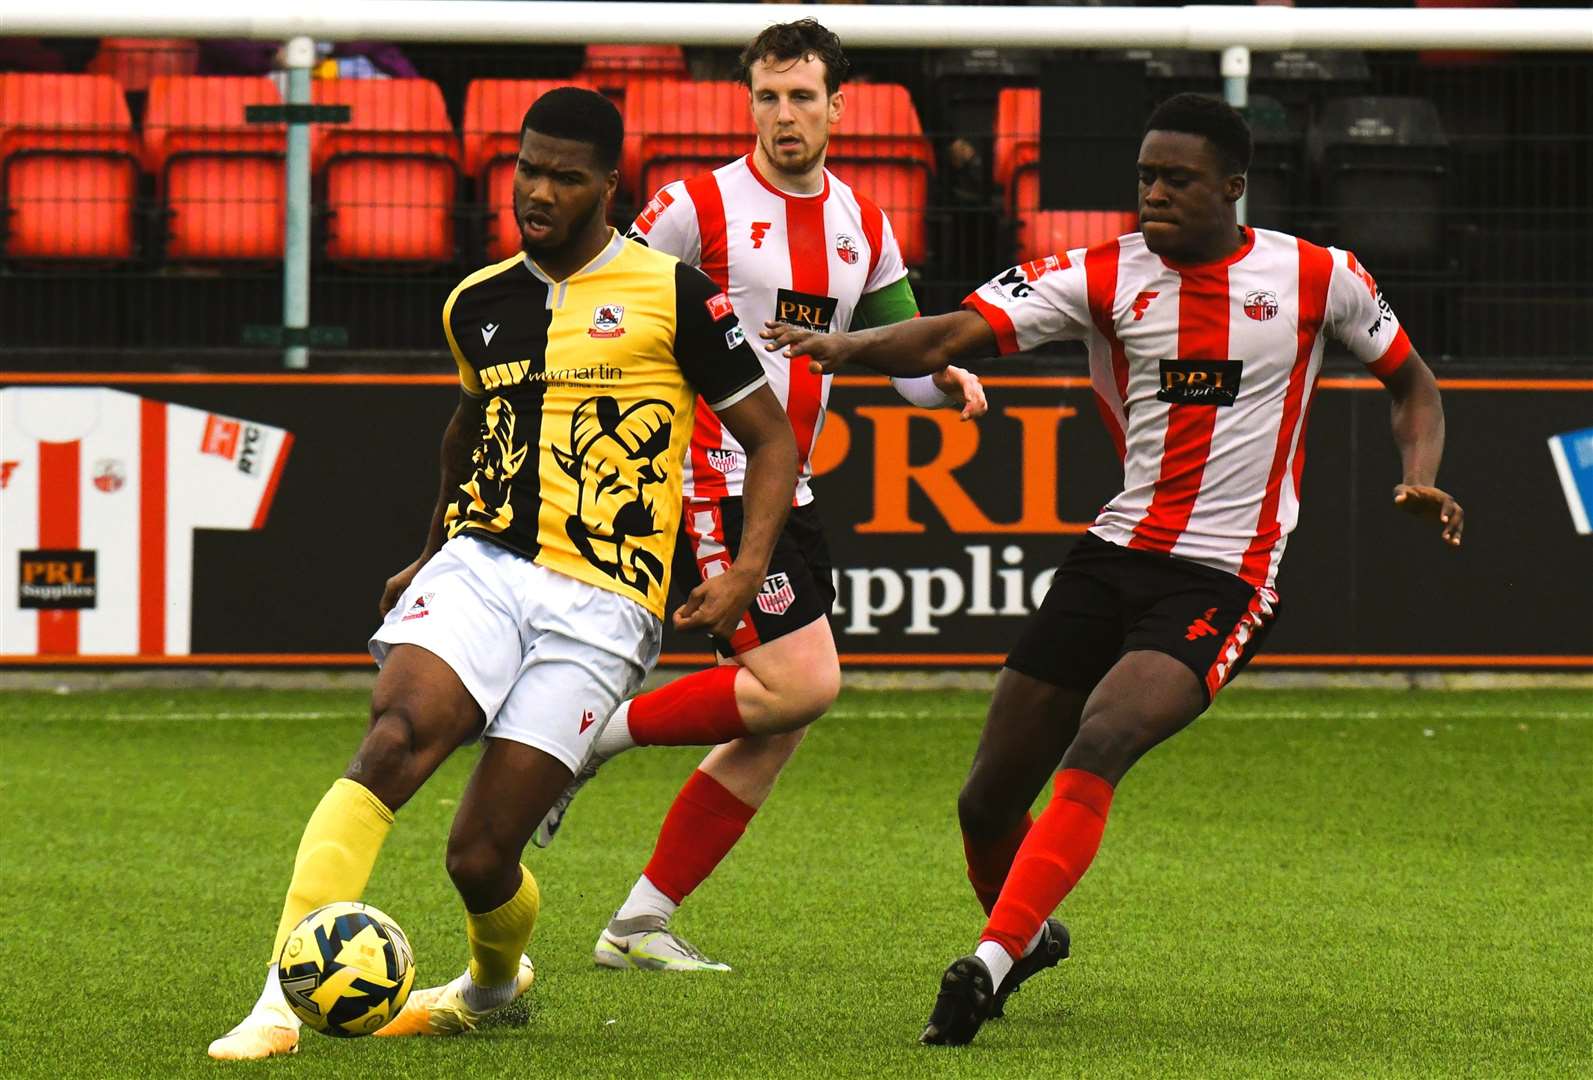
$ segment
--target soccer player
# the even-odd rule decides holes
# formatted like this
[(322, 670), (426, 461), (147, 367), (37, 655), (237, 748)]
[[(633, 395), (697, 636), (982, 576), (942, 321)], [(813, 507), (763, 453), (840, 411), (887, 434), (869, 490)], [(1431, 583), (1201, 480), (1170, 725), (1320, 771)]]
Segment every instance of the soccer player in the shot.
[[(486, 745), (461, 800), (447, 846), (447, 869), (465, 904), (470, 961), (466, 973), (444, 986), (416, 991), (382, 1035), (440, 1035), (467, 1031), (530, 988), (534, 970), (523, 954), (539, 909), (538, 885), (519, 860), (530, 834), (582, 762), (605, 717), (638, 686), (657, 658), (694, 403), (702, 399), (747, 450), (746, 509), (737, 558), (721, 575), (696, 587), (673, 619), (678, 627), (729, 633), (760, 586), (795, 489), (796, 451), (789, 424), (721, 289), (698, 270), (624, 238), (605, 224), (623, 132), (619, 113), (599, 94), (566, 86), (539, 97), (525, 115), (513, 197), (524, 253), (467, 276), (444, 305), (443, 328), (458, 367), (463, 395), (442, 439), (442, 485), (421, 557), (387, 583), (371, 651), (381, 665), (367, 734), (342, 779), (326, 794), (305, 828), (271, 958), (302, 916), (327, 902), (359, 898), (395, 814), (458, 745), (481, 736)], [(259, 1004), (243, 1022), (209, 1047), (213, 1058), (259, 1058), (296, 1050), (298, 1030), (272, 963)]]
[[(1124, 485), (1065, 559), (1042, 606), (1025, 627), (1001, 671), (978, 749), (958, 804), (970, 880), (989, 917), (976, 950), (947, 967), (922, 1042), (966, 1044), (1020, 982), (1056, 961), (1062, 925), (1049, 916), (1087, 870), (1101, 840), (1115, 788), (1138, 758), (1194, 720), (1260, 648), (1279, 610), (1274, 583), (1287, 535), (1297, 522), (1306, 420), (1327, 337), (1342, 343), (1388, 389), (1402, 475), (1392, 494), (1397, 508), (1436, 521), (1446, 546), (1461, 543), (1463, 509), (1436, 484), (1445, 423), (1438, 388), (1372, 278), (1351, 253), (1235, 222), (1252, 148), (1249, 129), (1235, 109), (1199, 95), (1180, 94), (1165, 101), (1148, 119), (1138, 158), (1140, 232), (1010, 269), (970, 294), (962, 311), (900, 325), (821, 339), (799, 328), (769, 325), (767, 348), (807, 356), (825, 372), (852, 361), (895, 375), (931, 370), (958, 358), (1010, 353), (1053, 340), (1085, 340), (1095, 401), (1124, 462)], [(1033, 823), (1028, 809), (1058, 763), (1052, 798)]]
[[(755, 603), (732, 633), (712, 639), (723, 665), (695, 673), (625, 703), (607, 727), (580, 777), (538, 832), (537, 843), (550, 842), (576, 789), (608, 758), (635, 745), (717, 745), (687, 781), (665, 817), (652, 857), (596, 945), (593, 958), (604, 967), (727, 971), (729, 966), (704, 957), (668, 927), (677, 906), (706, 879), (742, 835), (812, 722), (825, 712), (840, 689), (840, 667), (828, 617), (835, 598), (830, 558), (811, 487), (810, 454), (822, 428), (831, 379), (769, 355), (766, 372), (789, 417), (802, 461), (795, 504)], [(630, 237), (702, 268), (729, 296), (738, 314), (754, 327), (774, 317), (819, 331), (908, 320), (918, 312), (890, 221), (875, 204), (824, 168), (830, 130), (842, 117), (848, 63), (837, 36), (812, 19), (770, 26), (748, 45), (739, 60), (758, 136), (750, 154), (706, 174), (661, 188), (633, 225)], [(684, 536), (676, 548), (677, 582), (711, 581), (737, 553), (735, 537), (743, 516), (744, 450), (737, 438), (700, 404), (685, 484)], [(955, 406), (968, 420), (987, 408), (977, 378), (958, 368), (942, 368), (923, 378), (895, 382), (905, 399), (925, 407)]]

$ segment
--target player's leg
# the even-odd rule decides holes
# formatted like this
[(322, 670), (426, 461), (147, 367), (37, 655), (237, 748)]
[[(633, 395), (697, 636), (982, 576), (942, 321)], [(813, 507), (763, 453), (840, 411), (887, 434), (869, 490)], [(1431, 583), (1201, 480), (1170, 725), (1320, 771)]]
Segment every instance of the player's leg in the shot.
[(525, 953), (540, 909), (540, 892), (536, 880), (520, 858), (536, 824), (573, 775), (569, 765), (546, 751), (511, 739), (489, 738), (455, 815), (447, 847), (447, 870), (465, 905), (469, 960), (466, 971), (450, 983), (413, 992), (398, 1018), (376, 1033), (381, 1036), (448, 1035), (467, 1032), (529, 990), (535, 970)]
[[(276, 956), (289, 931), (308, 912), (330, 901), (356, 899), (362, 892), (397, 809), (406, 802), (456, 746), (482, 730), (483, 703), (500, 700), (518, 671), (518, 646), (513, 625), (499, 626), (499, 607), (483, 600), (497, 585), (488, 566), (468, 542), (453, 541), (427, 564), (372, 639), (372, 652), (383, 665), (372, 698), (370, 725), (346, 772), (324, 796), (305, 827), (281, 913), (262, 995), (247, 1019), (209, 1047), (213, 1058), (255, 1058), (290, 1052), (297, 1046), (298, 1021), (284, 1001), (276, 974)], [(411, 614), (417, 598), (425, 598), (424, 619)]]
[[(749, 735), (715, 747), (683, 786), (666, 814), (650, 860), (594, 948), (594, 960), (602, 966), (659, 970), (728, 970), (728, 966), (708, 959), (669, 929), (668, 923), (681, 903), (704, 882), (738, 842), (803, 737), (806, 727), (771, 735)], [(822, 617), (734, 658), (762, 699), (755, 707), (774, 712), (781, 692), (811, 703), (817, 714), (827, 708), (839, 691), (839, 663), (828, 618)], [(800, 697), (793, 683), (806, 682)]]

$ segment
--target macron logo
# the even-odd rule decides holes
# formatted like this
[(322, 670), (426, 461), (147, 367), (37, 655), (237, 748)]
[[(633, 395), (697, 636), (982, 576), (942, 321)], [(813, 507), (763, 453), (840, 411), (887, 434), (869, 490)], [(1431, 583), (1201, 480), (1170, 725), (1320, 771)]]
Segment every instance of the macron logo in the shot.
[(482, 325), (481, 332), (484, 344), (489, 347), (492, 340), (499, 328), (500, 324), (492, 323)]

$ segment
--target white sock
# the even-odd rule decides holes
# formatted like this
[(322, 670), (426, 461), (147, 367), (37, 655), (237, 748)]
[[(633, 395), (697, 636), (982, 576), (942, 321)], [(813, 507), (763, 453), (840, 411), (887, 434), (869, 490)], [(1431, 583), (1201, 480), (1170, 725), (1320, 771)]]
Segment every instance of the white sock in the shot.
[(594, 742), (594, 753), (599, 759), (606, 760), (637, 745), (631, 735), (628, 720), (631, 702), (627, 700), (620, 704)]
[(483, 1013), (504, 1006), (514, 999), (516, 979), (512, 978), (507, 982), (498, 986), (484, 986), (475, 982), (473, 977), (468, 970), (459, 979), (464, 1003), (472, 1012)]
[(301, 1022), (288, 1005), (280, 985), (278, 965), (274, 963), (268, 966), (267, 977), (260, 996), (253, 1008), (250, 1015), (278, 1026), (289, 1026), (296, 1030), (301, 1026)]
[(1043, 922), (1041, 927), (1034, 935), (1024, 949), (1023, 956), (1026, 957), (1032, 953), (1045, 935), (1045, 925)]
[(992, 977), (993, 989), (998, 989), (1016, 962), (999, 943), (989, 940), (979, 942), (975, 955), (986, 964)]
[(616, 919), (628, 919), (646, 915), (654, 915), (660, 917), (667, 923), (679, 906), (674, 901), (660, 891), (644, 874), (640, 877), (624, 903), (615, 916)]

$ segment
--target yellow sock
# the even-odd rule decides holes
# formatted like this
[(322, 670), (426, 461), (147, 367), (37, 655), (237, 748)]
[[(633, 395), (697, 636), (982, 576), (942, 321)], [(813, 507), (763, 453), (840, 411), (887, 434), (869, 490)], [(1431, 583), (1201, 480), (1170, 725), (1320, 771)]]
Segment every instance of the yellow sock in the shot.
[(540, 894), (537, 882), (529, 870), (521, 865), (522, 878), (519, 888), (511, 899), (496, 909), (479, 915), (467, 912), (467, 930), (470, 952), (469, 972), (476, 984), (489, 987), (501, 986), (515, 979), (520, 957), (528, 944), (540, 907)]
[(308, 821), (297, 852), (293, 876), (286, 897), (270, 959), (274, 964), (289, 933), (307, 913), (325, 904), (341, 900), (358, 900), (363, 891), (395, 816), (372, 792), (352, 779), (340, 778), (333, 784)]

